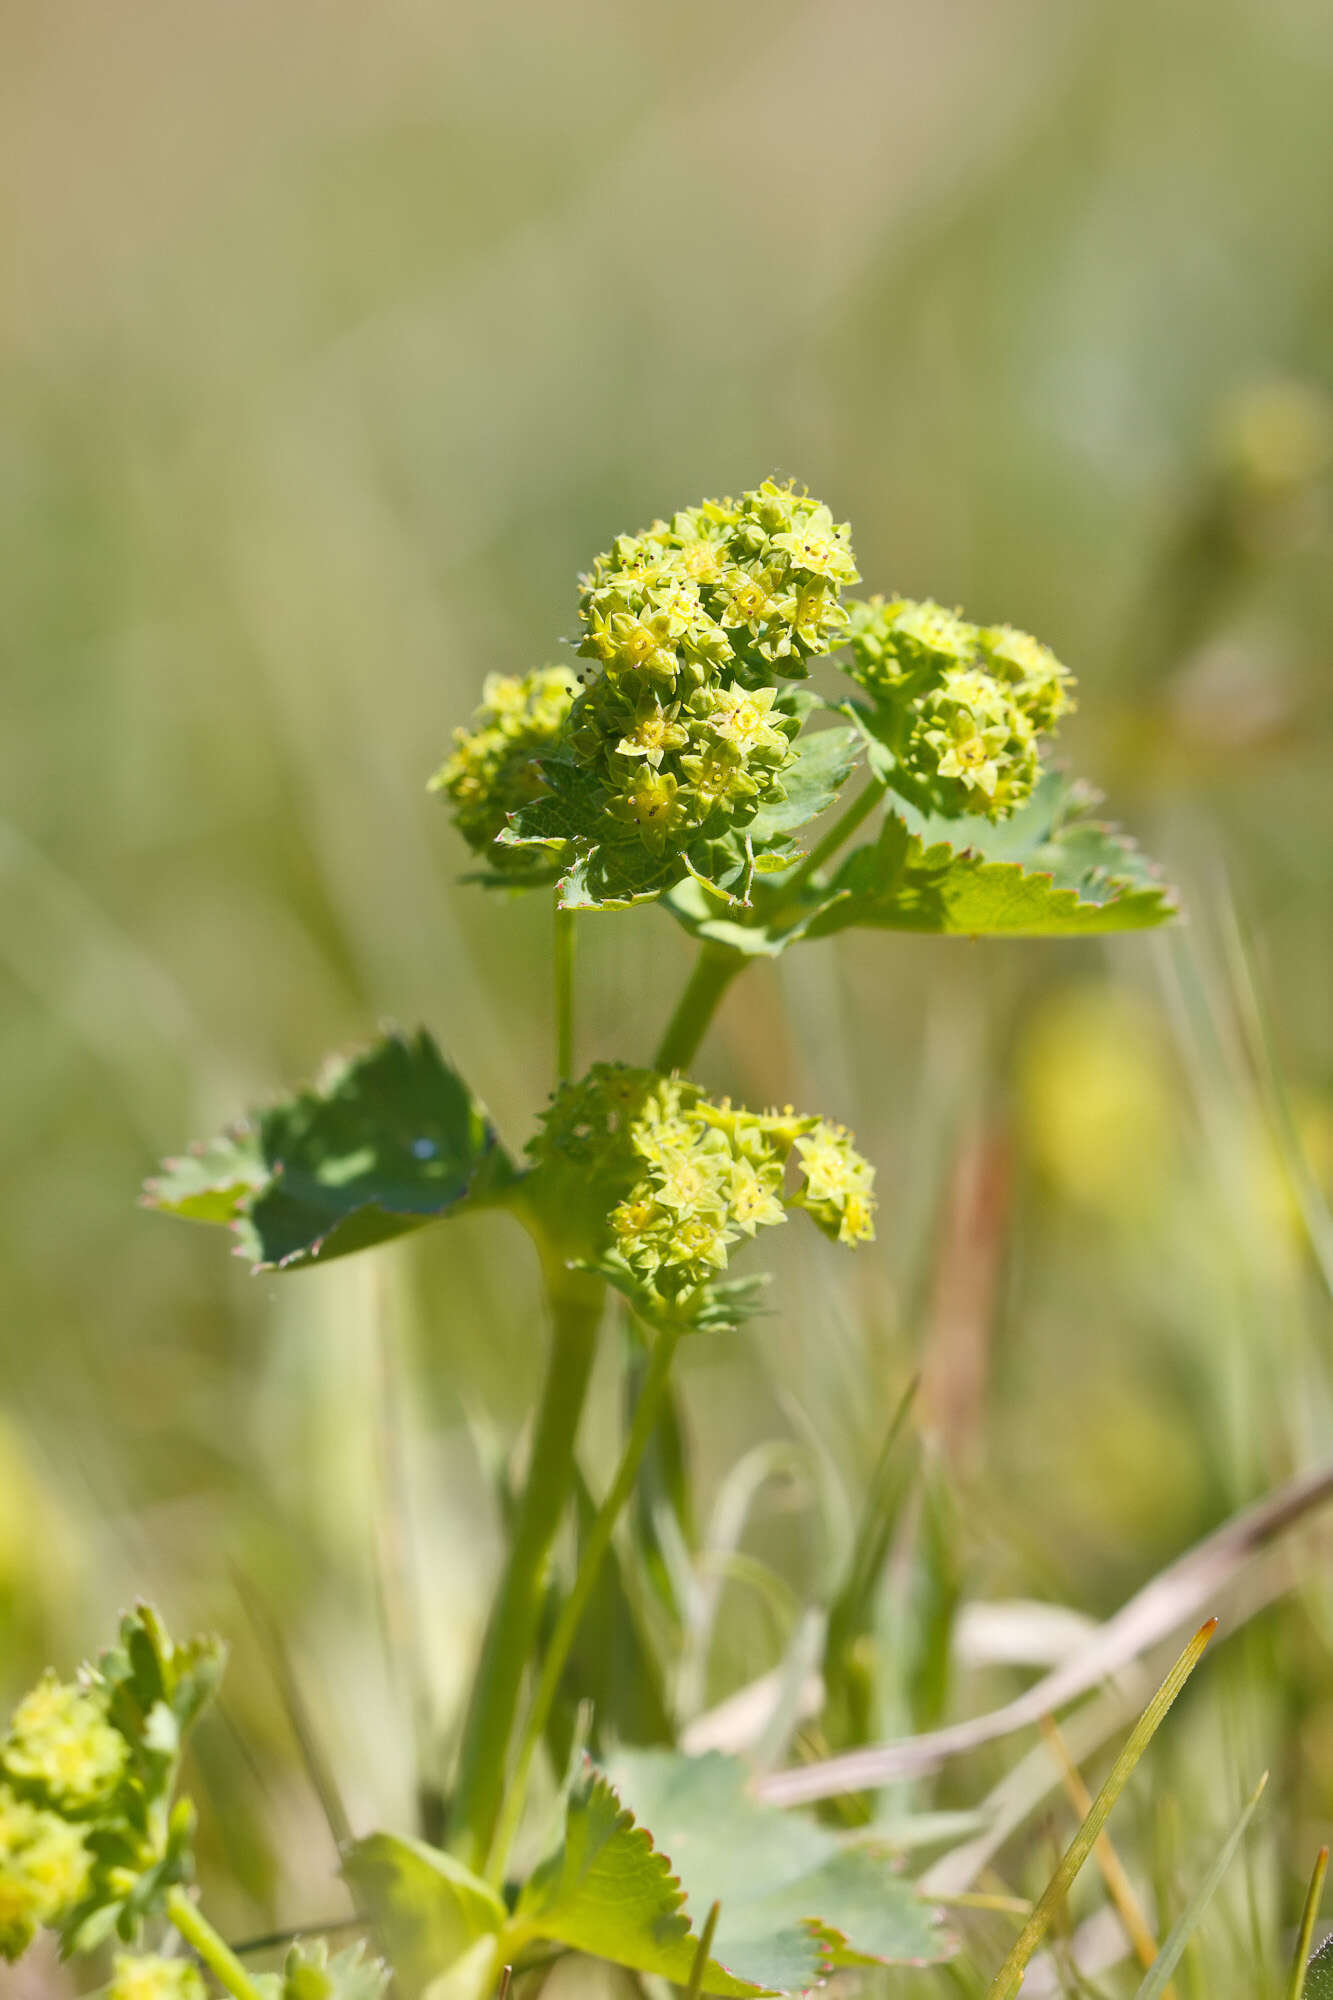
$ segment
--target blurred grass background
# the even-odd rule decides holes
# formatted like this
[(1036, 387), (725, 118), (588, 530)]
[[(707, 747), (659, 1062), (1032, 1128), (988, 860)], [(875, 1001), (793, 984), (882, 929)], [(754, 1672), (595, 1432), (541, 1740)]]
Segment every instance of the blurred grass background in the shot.
[[(929, 595), (1036, 631), (1080, 673), (1081, 707), (1064, 748), (1185, 891), (1190, 923), (1169, 937), (1067, 947), (864, 937), (794, 953), (735, 989), (699, 1072), (751, 1101), (790, 1098), (847, 1118), (881, 1169), (882, 1236), (850, 1272), (809, 1242), (782, 1244), (782, 1317), (687, 1357), (683, 1373), (705, 1515), (739, 1449), (789, 1435), (819, 1473), (764, 1489), (746, 1543), (806, 1595), (864, 1485), (889, 1411), (915, 1367), (950, 1509), (948, 1567), (967, 1596), (1048, 1599), (1099, 1616), (1224, 1515), (1329, 1448), (1333, 817), (1329, 525), (1317, 480), (1333, 378), (1333, 18), (1313, 0), (938, 0), (516, 7), (68, 1), (0, 16), (0, 153), (13, 254), (0, 274), (0, 1173), (0, 1683), (93, 1647), (131, 1593), (226, 1630), (237, 1652), (222, 1725), (199, 1751), (216, 1907), (237, 1930), (339, 1913), (306, 1777), (242, 1583), (270, 1605), (358, 1820), (409, 1810), (411, 1707), (380, 1638), (382, 1370), (393, 1356), (412, 1580), (437, 1697), (423, 1730), (446, 1742), (497, 1546), (484, 1461), (514, 1436), (530, 1400), (543, 1332), (503, 1222), (466, 1223), (322, 1276), (253, 1281), (210, 1237), (137, 1212), (135, 1190), (157, 1158), (393, 1020), (428, 1023), (518, 1143), (549, 1085), (548, 909), (459, 887), (464, 854), (424, 784), (490, 669), (525, 669), (575, 629), (575, 574), (613, 534), (698, 497), (794, 473), (852, 523), (866, 586)], [(1202, 1851), (1266, 1762), (1276, 1770), (1250, 1896), (1286, 1922), (1333, 1809), (1333, 1602), (1317, 1579), (1224, 1652), (1162, 1757), (1199, 1798)], [(686, 940), (652, 910), (582, 926), (582, 1053), (643, 1059), (690, 961)], [(705, 1678), (713, 1699), (772, 1662), (772, 1609), (734, 1581)], [(1014, 1678), (998, 1670), (905, 1707), (886, 1728), (996, 1700)], [(591, 1445), (611, 1437), (615, 1389), (607, 1370)], [(956, 1781), (970, 1798), (1007, 1766), (1002, 1755)]]

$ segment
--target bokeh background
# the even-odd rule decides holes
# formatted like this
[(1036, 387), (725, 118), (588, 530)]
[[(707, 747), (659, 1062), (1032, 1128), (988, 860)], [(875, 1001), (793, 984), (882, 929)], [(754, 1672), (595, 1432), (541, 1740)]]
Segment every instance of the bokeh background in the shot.
[[(498, 1548), (490, 1474), (529, 1408), (543, 1339), (533, 1275), (502, 1220), (469, 1221), (320, 1275), (253, 1280), (216, 1238), (135, 1208), (155, 1160), (393, 1021), (429, 1024), (518, 1144), (550, 1084), (549, 909), (459, 886), (465, 855), (425, 783), (489, 672), (556, 658), (575, 625), (575, 574), (612, 535), (696, 498), (792, 473), (850, 519), (867, 586), (935, 597), (1043, 636), (1081, 676), (1080, 710), (1062, 747), (1183, 890), (1189, 923), (1170, 935), (1067, 946), (860, 936), (792, 953), (734, 989), (699, 1074), (753, 1102), (790, 1098), (847, 1118), (881, 1171), (881, 1240), (855, 1263), (806, 1240), (781, 1245), (781, 1316), (686, 1356), (682, 1374), (717, 1621), (694, 1661), (699, 1699), (716, 1700), (769, 1664), (854, 1514), (893, 1402), (922, 1370), (938, 1601), (1038, 1599), (1098, 1617), (1217, 1521), (1331, 1448), (1333, 792), (1327, 465), (1333, 385), (1333, 19), (1317, 0), (789, 0), (540, 6), (64, 0), (0, 14), (0, 152), (11, 253), (0, 272), (0, 1285), (0, 1693), (93, 1647), (135, 1591), (227, 1632), (236, 1657), (221, 1720), (197, 1755), (213, 1904), (235, 1934), (341, 1913), (328, 1844), (282, 1686), (289, 1679), (359, 1822), (411, 1811), (413, 1741), (445, 1756)], [(1287, 1920), (1333, 1812), (1333, 1608), (1315, 1548), (1301, 1592), (1230, 1640), (1154, 1768), (1178, 1798), (1183, 1876), (1267, 1763), (1280, 1775), (1222, 1950)], [(582, 925), (582, 1053), (643, 1059), (689, 966), (689, 943), (660, 911)], [(923, 1676), (918, 1657), (881, 1688), (886, 1728), (989, 1705), (1022, 1678), (1002, 1666)], [(615, 1430), (609, 1367), (587, 1441), (594, 1476)], [(886, 1582), (886, 1657), (910, 1625), (900, 1567)], [(954, 1774), (955, 1804), (999, 1777), (1009, 1752)], [(64, 1974), (0, 1973), (5, 1993), (58, 1992)], [(401, 1671), (405, 1619), (425, 1676)]]

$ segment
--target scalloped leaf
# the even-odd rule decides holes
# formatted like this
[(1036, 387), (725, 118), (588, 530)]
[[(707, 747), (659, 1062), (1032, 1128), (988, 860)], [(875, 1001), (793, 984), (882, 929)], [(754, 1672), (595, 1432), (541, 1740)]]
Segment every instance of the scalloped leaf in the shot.
[[(507, 1946), (548, 1939), (586, 1954), (683, 1984), (689, 1980), (698, 1940), (682, 1907), (685, 1896), (666, 1856), (620, 1800), (606, 1775), (588, 1764), (568, 1797), (563, 1843), (533, 1874), (519, 1899)], [(709, 1959), (701, 1990), (714, 1995), (741, 1996), (802, 1990), (818, 1977), (821, 1953), (812, 1939), (802, 1937), (797, 1952), (785, 1956), (775, 1944), (766, 1968), (777, 1976), (744, 1977)]]
[(801, 1954), (813, 1953), (817, 1977), (841, 1965), (939, 1962), (954, 1948), (937, 1915), (883, 1852), (869, 1845), (846, 1846), (838, 1836), (811, 1819), (760, 1803), (751, 1795), (742, 1763), (717, 1753), (693, 1759), (671, 1751), (635, 1750), (620, 1752), (609, 1764), (610, 1774), (677, 1873), (689, 1906), (702, 1916), (716, 1899), (722, 1908), (714, 1940), (714, 1953), (732, 1972), (788, 1991), (777, 1969), (784, 1958), (793, 1970)]
[(193, 1220), (231, 1225), (257, 1268), (290, 1269), (367, 1248), (450, 1214), (466, 1202), (474, 1206), (501, 1199), (516, 1175), (484, 1108), (442, 1056), (423, 1029), (412, 1037), (390, 1033), (368, 1050), (332, 1064), (316, 1088), (271, 1105), (248, 1123), (172, 1162), (143, 1191), (146, 1205)]
[(1045, 774), (1025, 808), (998, 825), (979, 818), (929, 818), (901, 799), (891, 799), (879, 836), (848, 855), (830, 878), (803, 883), (794, 895), (779, 880), (758, 889), (752, 913), (731, 911), (698, 882), (681, 883), (665, 900), (674, 917), (693, 934), (752, 956), (775, 956), (795, 942), (858, 926), (973, 936), (1079, 936), (1155, 927), (1179, 915), (1172, 895), (1130, 839), (1091, 816), (1099, 795), (1055, 773)]
[(831, 878), (826, 905), (806, 924), (806, 936), (817, 937), (856, 925), (955, 935), (1078, 936), (1157, 927), (1178, 915), (1174, 899), (1130, 840), (1088, 816), (1097, 795), (1068, 785), (1058, 774), (1047, 774), (1025, 809), (997, 827), (983, 820), (930, 820), (900, 801), (887, 814), (878, 839), (853, 852)]
[(458, 1963), (482, 1940), (496, 1936), (507, 1922), (507, 1908), (493, 1889), (452, 1856), (419, 1840), (376, 1832), (354, 1843), (344, 1856), (342, 1871), (360, 1907), (371, 1914), (393, 1962), (395, 1979), (406, 2000), (411, 2000)]

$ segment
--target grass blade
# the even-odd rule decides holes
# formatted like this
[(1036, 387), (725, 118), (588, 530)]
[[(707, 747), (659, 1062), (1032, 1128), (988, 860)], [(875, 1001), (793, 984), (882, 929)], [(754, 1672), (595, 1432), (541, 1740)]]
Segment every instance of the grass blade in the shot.
[(1041, 1722), (1042, 1718), (1111, 1678), (1213, 1603), (1249, 1560), (1297, 1522), (1333, 1499), (1333, 1461), (1327, 1461), (1281, 1486), (1262, 1501), (1236, 1515), (1151, 1579), (1092, 1635), (1088, 1644), (1002, 1707), (926, 1733), (860, 1749), (759, 1777), (754, 1790), (766, 1802), (783, 1805), (809, 1803), (848, 1792), (874, 1789), (936, 1769), (943, 1762)]
[(1216, 1630), (1217, 1619), (1210, 1619), (1195, 1635), (1175, 1663), (1137, 1723), (1085, 1818), (990, 1988), (987, 2000), (1012, 2000), (1019, 1990), (1028, 1964), (1049, 1929), (1072, 1884), (1094, 1846), (1114, 1804)]
[(1265, 1771), (1240, 1816), (1193, 1895), (1165, 1940), (1161, 1953), (1139, 1986), (1135, 2000), (1160, 2000), (1179, 1961), (1238, 1848), (1268, 1780)]
[[(1094, 1853), (1107, 1890), (1118, 1910), (1127, 1934), (1143, 1966), (1149, 1969), (1158, 1957), (1158, 1946), (1129, 1877), (1107, 1833), (1103, 1832), (1095, 1842)], [(1044, 1726), (1044, 1734), (1060, 1765), (1066, 1791), (1080, 1819), (1085, 1819), (1092, 1808), (1092, 1799), (1054, 1721), (1048, 1719)], [(1162, 2000), (1175, 2000), (1169, 1989), (1163, 1993)]]
[(720, 1916), (721, 1906), (720, 1901), (714, 1901), (710, 1909), (701, 1934), (693, 1962), (688, 1985), (685, 1992), (685, 2000), (698, 2000), (702, 1990), (702, 1984), (708, 1967), (714, 1937)]
[(1286, 1994), (1286, 2000), (1301, 2000), (1305, 1991), (1307, 1970), (1313, 1933), (1318, 1914), (1329, 1857), (1329, 1848), (1325, 1846), (1319, 1850), (1310, 1881), (1295, 1949)]

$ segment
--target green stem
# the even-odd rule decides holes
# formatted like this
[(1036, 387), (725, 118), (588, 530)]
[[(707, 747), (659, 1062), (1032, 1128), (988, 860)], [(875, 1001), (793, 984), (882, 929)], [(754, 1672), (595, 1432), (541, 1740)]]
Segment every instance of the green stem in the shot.
[(499, 1827), (487, 1864), (488, 1877), (501, 1883), (509, 1852), (520, 1822), (533, 1760), (549, 1719), (569, 1655), (620, 1516), (632, 1492), (644, 1456), (660, 1416), (680, 1330), (674, 1329), (658, 1331), (629, 1433), (614, 1479), (588, 1531), (573, 1587), (562, 1608), (542, 1663), (542, 1670), (527, 1715)]
[(454, 1850), (474, 1871), (482, 1866), (491, 1847), (503, 1793), (507, 1757), (523, 1676), (536, 1644), (549, 1553), (573, 1485), (575, 1439), (586, 1396), (604, 1298), (602, 1281), (565, 1269), (547, 1256), (547, 1280), (554, 1328), (526, 1481), (514, 1521), (505, 1571), (490, 1613), (465, 1725), (451, 1813)]
[(166, 1910), (170, 1920), (223, 1987), (238, 2000), (262, 2000), (259, 1991), (235, 1955), (181, 1887), (169, 1889), (166, 1899)]
[(573, 1076), (574, 1034), (574, 995), (575, 919), (573, 911), (562, 908), (557, 901), (554, 913), (554, 967), (557, 1081), (567, 1081)]
[(864, 789), (790, 875), (775, 884), (775, 890), (785, 899), (793, 889), (799, 889), (837, 852), (883, 798), (887, 788), (883, 780), (873, 776)]
[(653, 1065), (660, 1073), (686, 1068), (692, 1060), (729, 985), (748, 963), (746, 956), (728, 946), (706, 941), (653, 1059)]

